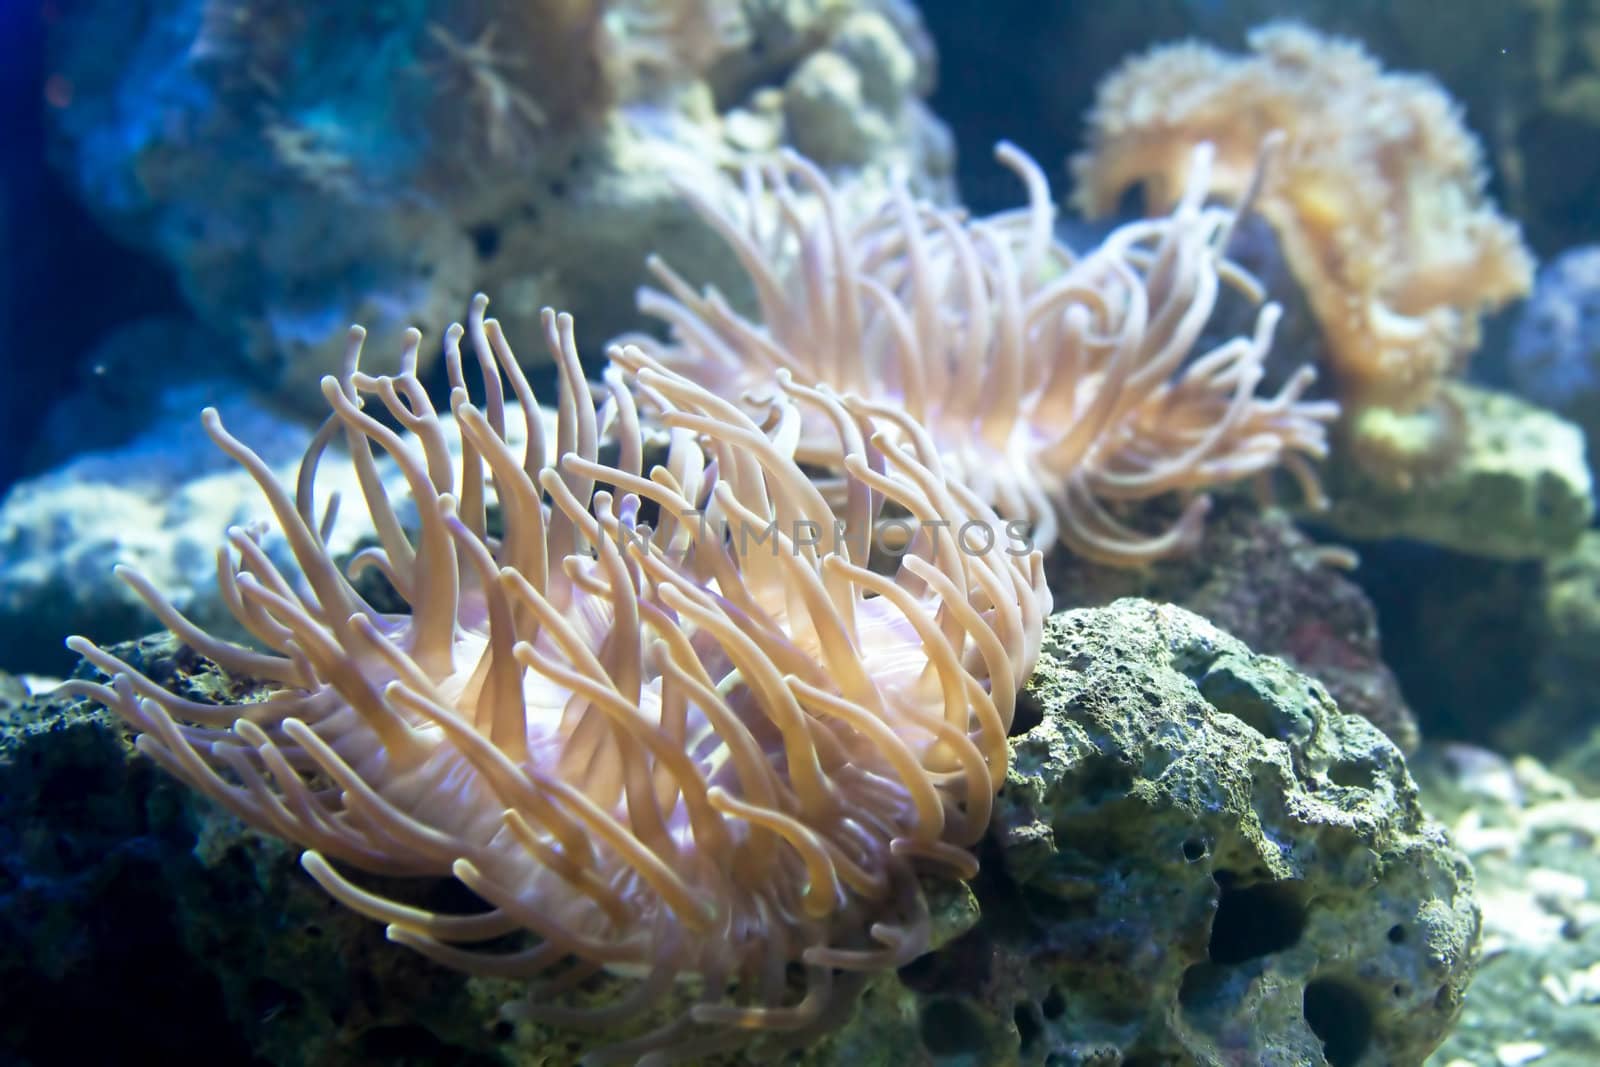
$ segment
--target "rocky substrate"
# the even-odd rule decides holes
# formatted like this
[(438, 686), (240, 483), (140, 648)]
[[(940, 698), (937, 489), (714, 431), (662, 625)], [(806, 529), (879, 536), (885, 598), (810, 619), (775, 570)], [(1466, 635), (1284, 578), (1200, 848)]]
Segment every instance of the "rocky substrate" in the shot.
[[(1063, 612), (1048, 622), (1042, 661), (1019, 706), (1011, 766), (972, 886), (930, 885), (939, 948), (896, 973), (875, 978), (845, 1028), (787, 1059), (801, 1064), (1004, 1065), (1271, 1063), (1360, 1067), (1421, 1062), (1448, 1032), (1475, 966), (1480, 923), (1467, 861), (1422, 811), (1401, 753), (1367, 720), (1338, 712), (1323, 687), (1178, 608), (1125, 599), (1104, 608)], [(384, 941), (381, 928), (332, 904), (299, 869), (292, 849), (241, 827), (134, 755), (123, 730), (97, 709), (15, 691), (0, 712), (0, 984), (13, 991), (0, 1036), (8, 1063), (41, 1064), (87, 1057), (107, 1031), (129, 1048), (179, 1058), (202, 1046), (216, 1063), (337, 1065), (374, 1063), (568, 1064), (595, 1038), (546, 1028), (519, 1016), (516, 985), (461, 978)], [(255, 690), (159, 637), (118, 651), (198, 699), (239, 701)], [(457, 885), (412, 885), (412, 899), (440, 908), (472, 907)], [(591, 1001), (611, 996), (621, 981), (601, 978), (568, 995)], [(80, 1005), (96, 1004), (95, 1026), (81, 1026)], [(739, 1062), (774, 1062), (758, 1047)]]
[(1508, 758), (1487, 750), (1457, 745), (1428, 748), (1417, 769), (1429, 807), (1447, 820), (1459, 847), (1469, 855), (1476, 869), (1484, 917), (1482, 962), (1457, 1027), (1429, 1062), (1429, 1067), (1586, 1067), (1600, 1061), (1600, 847), (1600, 801), (1528, 756)]

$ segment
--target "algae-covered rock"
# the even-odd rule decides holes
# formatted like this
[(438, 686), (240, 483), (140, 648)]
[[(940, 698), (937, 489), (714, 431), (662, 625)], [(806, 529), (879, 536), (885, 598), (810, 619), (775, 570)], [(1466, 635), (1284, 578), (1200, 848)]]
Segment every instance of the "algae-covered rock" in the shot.
[[(28, 700), (0, 718), (0, 985), (9, 991), (0, 1034), (0, 1061), (18, 1065), (104, 1062), (105, 1034), (112, 1033), (131, 1061), (338, 1065), (411, 1063), (496, 1064), (494, 1015), (477, 1005), (478, 987), (393, 951), (380, 928), (333, 903), (298, 867), (295, 849), (243, 827), (134, 752), (125, 730), (101, 709), (59, 699)], [(235, 703), (258, 694), (259, 685), (227, 677), (165, 636), (117, 647), (116, 653), (194, 700)], [(94, 1026), (82, 1026), (84, 1005), (93, 1005)], [(425, 891), (417, 899), (455, 907)]]
[(1440, 828), (1426, 820), (1401, 755), (1371, 724), (1337, 710), (1321, 687), (1178, 609), (1128, 599), (1099, 610), (1064, 612), (1049, 621), (1042, 661), (1026, 692), (1039, 721), (1014, 741), (1014, 762), (990, 832), (994, 847), (985, 876), (999, 898), (978, 893), (987, 919), (971, 937), (989, 937), (995, 947), (990, 980), (967, 997), (992, 1016), (1011, 1005), (1021, 1062), (1251, 1063), (1361, 1065), (1418, 1063), (1447, 1033), (1473, 969), (1478, 932), (1470, 869)]
[[(1569, 422), (1514, 397), (1455, 382), (1445, 388), (1464, 438), (1443, 467), (1419, 473), (1408, 485), (1391, 484), (1372, 478), (1348, 451), (1330, 467), (1327, 486), (1334, 505), (1322, 519), (1345, 537), (1368, 540), (1404, 537), (1480, 556), (1510, 559), (1544, 558), (1569, 550), (1589, 524), (1595, 506), (1582, 431)], [(1368, 446), (1389, 454), (1426, 453), (1439, 426), (1395, 415), (1384, 423), (1355, 426), (1349, 432), (1369, 438)]]
[(1567, 771), (1589, 786), (1600, 785), (1600, 733), (1595, 730), (1595, 693), (1600, 690), (1600, 532), (1589, 531), (1573, 551), (1546, 563), (1536, 581), (1524, 585), (1532, 654), (1529, 658), (1525, 700), (1491, 735), (1503, 750), (1561, 759)]
[[(1159, 1063), (1174, 1066), (1235, 1062), (1363, 1067), (1418, 1063), (1450, 1027), (1474, 963), (1478, 927), (1470, 871), (1441, 831), (1424, 818), (1400, 753), (1367, 721), (1338, 712), (1322, 687), (1180, 609), (1125, 599), (1105, 608), (1065, 612), (1048, 621), (1041, 663), (1020, 704), (1010, 768), (974, 883), (927, 882), (938, 949), (867, 984), (847, 1025), (784, 1058), (790, 1064), (914, 1067)], [(34, 700), (0, 722), (7, 896), (0, 898), (0, 979), (29, 993), (0, 1031), (2, 1049), (20, 1063), (73, 1053), (90, 1038), (64, 1018), (114, 975), (130, 979), (107, 1024), (177, 1058), (208, 1041), (219, 1062), (343, 1066), (374, 1063), (573, 1064), (585, 1049), (614, 1040), (535, 1024), (519, 1011), (525, 991), (513, 983), (464, 978), (384, 941), (381, 927), (333, 905), (297, 866), (292, 849), (244, 828), (136, 757), (106, 714), (59, 700)], [(116, 651), (197, 700), (246, 700), (256, 688), (159, 638)], [(445, 881), (411, 884), (409, 898), (431, 907), (471, 910), (471, 897)], [(596, 976), (565, 995), (589, 1002), (613, 996), (626, 980)], [(696, 1064), (770, 1064), (778, 1054), (762, 1047)], [(681, 1010), (682, 990), (650, 1018)], [(639, 1017), (618, 1025), (622, 1034), (651, 1022)]]
[(1279, 656), (1324, 685), (1343, 711), (1361, 715), (1379, 727), (1405, 753), (1415, 749), (1420, 739), (1416, 718), (1382, 652), (1375, 607), (1348, 573), (1349, 553), (1315, 543), (1280, 509), (1263, 510), (1246, 497), (1226, 496), (1215, 500), (1200, 542), (1194, 549), (1142, 568), (1112, 567), (1059, 552), (1047, 559), (1047, 577), (1058, 602), (1093, 607), (1128, 595), (1172, 603), (1198, 614), (1257, 651)]

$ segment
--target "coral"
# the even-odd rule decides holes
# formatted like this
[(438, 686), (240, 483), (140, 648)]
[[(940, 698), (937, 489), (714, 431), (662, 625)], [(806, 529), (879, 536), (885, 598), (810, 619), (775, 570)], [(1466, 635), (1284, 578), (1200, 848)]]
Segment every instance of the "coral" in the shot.
[[(427, 30), (450, 61), (441, 65), (448, 74), (455, 67), (465, 82), (465, 93), (482, 112), (481, 121), (486, 147), (492, 156), (506, 157), (518, 154), (517, 142), (549, 125), (549, 116), (529, 91), (515, 84), (505, 75), (527, 65), (525, 60), (515, 55), (498, 51), (494, 45), (499, 26), (491, 22), (470, 42), (459, 40), (445, 25), (431, 24)], [(441, 86), (449, 84), (441, 77)]]
[(681, 80), (684, 70), (706, 71), (722, 58), (747, 46), (752, 39), (747, 21), (749, 16), (740, 0), (602, 0), (597, 4), (588, 0), (601, 11), (596, 28), (595, 47), (603, 77), (623, 99), (648, 96), (659, 84)]
[(1507, 360), (1510, 374), (1519, 392), (1545, 407), (1564, 412), (1596, 406), (1595, 393), (1600, 390), (1600, 246), (1571, 249), (1540, 267), (1532, 296), (1520, 311)]
[[(1485, 173), (1480, 150), (1445, 91), (1424, 76), (1386, 73), (1355, 42), (1325, 37), (1295, 24), (1272, 24), (1250, 33), (1251, 56), (1234, 57), (1193, 42), (1164, 47), (1128, 61), (1103, 83), (1090, 118), (1089, 148), (1073, 160), (1075, 203), (1092, 216), (1110, 213), (1128, 187), (1142, 183), (1151, 209), (1161, 210), (1181, 196), (1188, 153), (1201, 141), (1215, 144), (1218, 158), (1212, 193), (1234, 200), (1249, 192), (1257, 154), (1268, 135), (1281, 132), (1283, 141), (1255, 198), (1258, 211), (1270, 222), (1321, 326), (1339, 395), (1352, 416), (1373, 406), (1410, 414), (1438, 403), (1441, 383), (1456, 372), (1479, 342), (1479, 315), (1528, 291), (1533, 265), (1516, 226), (1498, 215), (1484, 193)], [(1419, 474), (1397, 454), (1373, 455), (1373, 472), (1407, 484)], [(1446, 456), (1457, 439), (1446, 420), (1429, 450), (1432, 457)]]
[[(370, 7), (291, 0), (157, 0), (131, 7), (113, 0), (66, 5), (51, 44), (50, 68), (71, 91), (69, 103), (51, 110), (54, 158), (90, 209), (120, 238), (170, 265), (188, 304), (258, 378), (289, 403), (304, 403), (323, 374), (338, 371), (348, 322), (367, 322), (375, 344), (396, 349), (413, 323), (435, 332), (462, 314), (478, 288), (497, 292), (497, 312), (514, 333), (535, 331), (543, 305), (567, 307), (595, 343), (638, 324), (630, 296), (649, 251), (664, 251), (716, 281), (734, 280), (676, 192), (674, 177), (709, 185), (718, 169), (751, 148), (842, 139), (855, 147), (848, 161), (834, 160), (840, 182), (876, 194), (890, 168), (904, 168), (929, 193), (950, 197), (948, 138), (920, 100), (930, 89), (931, 54), (921, 51), (915, 13), (871, 0), (773, 4), (765, 0), (423, 0)], [(822, 111), (788, 98), (808, 57), (822, 52), (848, 66), (871, 99), (857, 112)]]
[[(536, 979), (525, 1014), (607, 1026), (631, 1019), (687, 976), (702, 981), (700, 1000), (685, 1013), (606, 1052), (600, 1059), (700, 1057), (768, 1030), (799, 1037), (840, 1020), (864, 974), (904, 964), (928, 949), (933, 928), (917, 871), (970, 877), (1000, 776), (1015, 694), (1030, 673), (1050, 600), (1037, 551), (998, 543), (999, 519), (940, 471), (938, 457), (914, 423), (888, 408), (788, 383), (759, 424), (633, 349), (615, 349), (598, 407), (584, 382), (569, 317), (545, 313), (544, 336), (561, 374), (555, 439), (533, 431), (519, 449), (507, 440), (503, 375), (524, 412), (536, 409), (528, 383), (480, 295), (468, 326), (447, 332), (445, 356), (464, 460), (453, 470), (440, 422), (417, 375), (420, 334), (412, 333), (395, 377), (358, 371), (363, 332), (353, 329), (344, 373), (321, 384), (332, 413), (311, 442), (292, 493), (208, 411), (208, 435), (256, 479), (305, 579), (298, 592), (262, 548), (260, 531), (233, 528), (217, 565), (224, 602), (268, 653), (218, 640), (187, 621), (136, 571), (122, 574), (183, 643), (232, 672), (276, 683), (265, 701), (204, 704), (160, 684), (135, 666), (79, 638), (70, 644), (112, 680), (70, 683), (66, 691), (106, 704), (139, 733), (138, 749), (245, 821), (304, 847), (303, 866), (332, 895), (426, 957), (487, 977)], [(378, 542), (350, 564), (384, 578), (410, 611), (384, 614), (362, 598), (322, 543), (334, 511), (317, 494), (318, 463), (338, 437), (346, 441)], [(793, 460), (803, 407), (829, 420), (843, 443), (845, 504), (830, 509)], [(386, 877), (455, 877), (483, 903), (478, 911), (438, 910), (346, 874), (343, 867)], [(604, 967), (643, 976), (627, 998), (589, 1011), (550, 1002), (557, 991)], [(912, 535), (887, 574), (864, 567), (876, 518), (890, 504)], [(378, 474), (374, 446), (396, 461), (418, 514), (419, 532), (409, 537)], [(671, 432), (664, 461), (642, 472), (641, 404)], [(618, 458), (597, 462), (601, 428), (615, 429)], [(538, 940), (511, 951), (484, 944), (525, 930)], [(464, 363), (481, 369), (483, 400), (471, 401)], [(362, 408), (375, 400), (411, 440)], [(488, 481), (503, 529), (490, 536)]]
[[(1323, 424), (1336, 414), (1333, 404), (1301, 400), (1314, 375), (1304, 367), (1273, 397), (1255, 396), (1278, 309), (1262, 307), (1252, 333), (1199, 353), (1194, 348), (1225, 285), (1255, 295), (1253, 281), (1220, 256), (1234, 215), (1200, 205), (1208, 182), (1207, 153), (1200, 152), (1188, 191), (1170, 217), (1124, 226), (1081, 257), (1055, 240), (1049, 186), (1037, 165), (1017, 148), (1003, 144), (997, 153), (1028, 188), (1025, 208), (978, 222), (914, 199), (902, 185), (877, 212), (851, 218), (819, 169), (795, 154), (745, 172), (744, 198), (725, 206), (709, 191), (684, 190), (751, 276), (760, 316), (748, 319), (714, 288), (698, 292), (659, 257), (651, 265), (666, 291), (644, 290), (640, 307), (671, 327), (670, 345), (637, 339), (667, 364), (719, 394), (760, 400), (777, 372), (899, 407), (927, 428), (946, 468), (1004, 516), (1027, 524), (1035, 542), (1125, 564), (1147, 561), (1194, 544), (1207, 506), (1202, 489), (1287, 467), (1313, 502), (1320, 498), (1309, 460), (1324, 453)], [(1159, 534), (1143, 534), (1117, 518), (1115, 506), (1176, 491), (1192, 496), (1180, 519)], [(837, 469), (837, 446), (824, 421), (813, 418), (802, 433), (801, 457)], [(781, 206), (776, 220), (762, 207), (769, 198)]]

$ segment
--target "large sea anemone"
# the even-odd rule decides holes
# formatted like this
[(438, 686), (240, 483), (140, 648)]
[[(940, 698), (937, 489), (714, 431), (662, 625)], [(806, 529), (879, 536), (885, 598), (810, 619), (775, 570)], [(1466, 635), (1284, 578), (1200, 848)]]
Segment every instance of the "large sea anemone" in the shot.
[[(1333, 403), (1304, 399), (1315, 373), (1305, 367), (1272, 396), (1257, 396), (1279, 308), (1264, 304), (1253, 333), (1201, 350), (1204, 331), (1225, 286), (1259, 302), (1259, 284), (1224, 256), (1236, 213), (1205, 202), (1213, 154), (1208, 146), (1195, 153), (1186, 190), (1170, 215), (1124, 225), (1087, 253), (1077, 254), (1054, 236), (1055, 208), (1041, 168), (1018, 148), (1002, 143), (997, 156), (1020, 177), (1028, 193), (1026, 207), (982, 220), (914, 199), (901, 182), (880, 212), (851, 219), (824, 173), (794, 153), (746, 169), (742, 195), (724, 199), (694, 187), (682, 191), (738, 257), (754, 288), (759, 314), (749, 319), (717, 290), (698, 291), (661, 259), (651, 263), (663, 289), (642, 292), (641, 308), (670, 325), (670, 343), (634, 339), (664, 363), (719, 394), (764, 400), (775, 372), (900, 408), (926, 428), (946, 470), (1004, 517), (1029, 524), (1035, 543), (1047, 551), (1059, 541), (1079, 554), (1114, 564), (1142, 563), (1192, 546), (1201, 530), (1208, 488), (1287, 468), (1313, 504), (1322, 500), (1311, 461), (1326, 455), (1325, 425), (1338, 413)], [(1150, 534), (1125, 521), (1120, 506), (1173, 492), (1189, 498), (1180, 518), (1166, 530)], [(804, 460), (838, 469), (843, 458), (825, 420), (813, 418), (800, 446)]]
[[(227, 670), (271, 683), (266, 699), (235, 706), (202, 705), (171, 692), (81, 637), (70, 644), (110, 678), (70, 689), (109, 707), (138, 733), (138, 749), (251, 825), (304, 847), (303, 867), (340, 902), (387, 925), (388, 937), (442, 963), (478, 974), (546, 979), (528, 1010), (581, 1023), (551, 991), (600, 969), (638, 977), (637, 992), (588, 1018), (616, 1025), (682, 982), (697, 1002), (673, 1022), (610, 1048), (595, 1060), (691, 1058), (777, 1030), (794, 1038), (840, 1018), (862, 973), (906, 963), (929, 946), (919, 870), (969, 876), (1006, 758), (1015, 694), (1034, 664), (1049, 603), (1039, 553), (1011, 545), (989, 507), (946, 476), (925, 432), (900, 412), (780, 378), (758, 418), (660, 366), (638, 349), (616, 349), (597, 403), (582, 375), (569, 318), (547, 312), (542, 322), (561, 382), (554, 440), (546, 440), (529, 385), (480, 296), (466, 329), (451, 327), (444, 346), (462, 460), (453, 465), (446, 426), (415, 374), (420, 337), (413, 331), (397, 375), (371, 376), (356, 369), (363, 334), (354, 329), (345, 373), (321, 382), (331, 410), (290, 491), (208, 410), (207, 434), (255, 477), (302, 574), (294, 579), (272, 563), (257, 529), (231, 529), (218, 559), (221, 595), (264, 652), (201, 633), (136, 572), (123, 575), (180, 639)], [(340, 570), (323, 543), (331, 505), (318, 499), (316, 470), (341, 437), (359, 475), (377, 543)], [(364, 887), (359, 875), (455, 877), (484, 903), (472, 914), (436, 914)], [(844, 476), (833, 506), (795, 465), (803, 428), (830, 427)], [(386, 614), (358, 593), (353, 576), (376, 569), (410, 609)], [(895, 555), (869, 549), (886, 506), (912, 534)], [(665, 456), (646, 473), (640, 410), (666, 428)], [(409, 484), (409, 506), (385, 494), (378, 455), (385, 452)], [(515, 446), (503, 378), (533, 429)], [(471, 400), (467, 371), (476, 364), (484, 392)]]

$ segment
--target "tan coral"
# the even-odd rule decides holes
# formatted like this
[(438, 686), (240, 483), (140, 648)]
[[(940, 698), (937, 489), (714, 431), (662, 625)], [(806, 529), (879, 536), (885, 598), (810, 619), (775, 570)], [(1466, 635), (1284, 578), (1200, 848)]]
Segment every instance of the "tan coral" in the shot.
[[(1004, 768), (1015, 696), (1034, 665), (1050, 600), (1038, 552), (993, 541), (999, 520), (962, 487), (946, 479), (927, 440), (899, 414), (790, 383), (758, 422), (633, 350), (616, 349), (597, 405), (583, 379), (569, 318), (546, 312), (543, 328), (561, 380), (557, 432), (512, 445), (502, 375), (525, 412), (535, 410), (528, 383), (480, 296), (468, 328), (447, 335), (446, 356), (464, 459), (453, 466), (442, 422), (418, 379), (415, 330), (396, 376), (358, 372), (359, 330), (344, 374), (321, 383), (331, 410), (290, 490), (208, 410), (209, 436), (254, 475), (304, 577), (299, 583), (276, 567), (255, 530), (232, 529), (217, 566), (223, 600), (265, 651), (230, 644), (198, 630), (136, 572), (123, 575), (181, 640), (229, 670), (273, 683), (266, 699), (229, 707), (189, 701), (85, 640), (70, 643), (112, 680), (67, 689), (107, 705), (139, 733), (139, 750), (252, 825), (305, 847), (305, 869), (343, 904), (387, 925), (389, 938), (447, 965), (489, 976), (539, 978), (526, 1010), (543, 1018), (625, 1029), (682, 977), (697, 1001), (666, 1024), (590, 1060), (692, 1061), (766, 1031), (796, 1035), (840, 1019), (865, 972), (902, 965), (927, 949), (931, 923), (916, 877), (924, 870), (969, 877)], [(366, 602), (324, 548), (331, 506), (317, 491), (316, 469), (342, 439), (358, 472), (378, 544), (353, 560), (350, 570), (377, 569), (411, 609), (391, 615)], [(831, 509), (793, 460), (802, 408), (818, 413), (842, 437), (849, 488), (843, 508)], [(456, 878), (486, 903), (473, 914), (437, 914), (363, 885), (359, 873)], [(566, 1007), (557, 991), (603, 968), (642, 977), (635, 995), (586, 1016)], [(886, 502), (923, 522), (893, 567), (866, 568), (872, 521)], [(412, 534), (378, 476), (379, 449), (402, 470), (418, 517)], [(640, 409), (651, 409), (671, 434), (663, 464), (644, 471)], [(537, 935), (515, 950), (482, 944), (521, 931)], [(487, 387), (471, 401), (465, 369), (477, 366)], [(611, 465), (597, 458), (606, 432), (619, 444)]]
[[(1084, 555), (1114, 564), (1137, 564), (1182, 550), (1200, 536), (1208, 488), (1288, 468), (1313, 502), (1321, 499), (1310, 460), (1324, 455), (1324, 424), (1337, 414), (1333, 404), (1303, 399), (1314, 375), (1304, 368), (1274, 396), (1256, 395), (1278, 308), (1263, 306), (1254, 333), (1203, 350), (1199, 344), (1220, 294), (1230, 287), (1255, 300), (1257, 285), (1220, 253), (1234, 222), (1233, 211), (1203, 205), (1210, 153), (1198, 151), (1187, 192), (1170, 216), (1123, 226), (1082, 256), (1054, 238), (1055, 209), (1043, 171), (1016, 147), (1002, 144), (997, 155), (1021, 178), (1029, 200), (1017, 210), (979, 221), (913, 198), (902, 183), (871, 217), (854, 219), (820, 169), (794, 154), (746, 171), (743, 196), (724, 206), (710, 189), (684, 192), (729, 245), (754, 283), (760, 316), (748, 319), (715, 290), (697, 291), (662, 261), (651, 264), (664, 289), (643, 291), (640, 307), (671, 326), (671, 344), (638, 339), (666, 363), (720, 395), (760, 400), (778, 373), (896, 406), (925, 426), (947, 469), (1047, 550), (1059, 542)], [(1188, 498), (1179, 520), (1160, 532), (1144, 532), (1118, 514), (1121, 505), (1176, 492)], [(837, 444), (824, 422), (813, 422), (800, 443), (803, 459), (838, 470)]]
[(1533, 266), (1517, 226), (1499, 215), (1486, 195), (1481, 148), (1464, 126), (1458, 108), (1435, 82), (1423, 76), (1387, 73), (1359, 45), (1292, 24), (1272, 24), (1250, 34), (1251, 55), (1238, 58), (1192, 42), (1164, 47), (1128, 61), (1104, 82), (1090, 120), (1089, 150), (1073, 160), (1076, 205), (1092, 216), (1111, 213), (1125, 190), (1142, 182), (1150, 210), (1164, 210), (1180, 193), (1189, 151), (1203, 141), (1218, 148), (1212, 193), (1225, 199), (1244, 196), (1261, 143), (1276, 130), (1285, 138), (1255, 203), (1269, 222), (1322, 328), (1340, 395), (1350, 409), (1376, 405), (1411, 413), (1435, 404), (1440, 382), (1455, 372), (1479, 341), (1479, 314), (1527, 292)]

